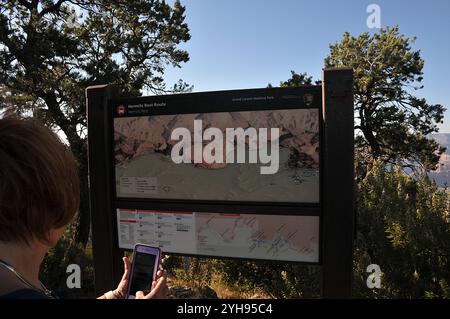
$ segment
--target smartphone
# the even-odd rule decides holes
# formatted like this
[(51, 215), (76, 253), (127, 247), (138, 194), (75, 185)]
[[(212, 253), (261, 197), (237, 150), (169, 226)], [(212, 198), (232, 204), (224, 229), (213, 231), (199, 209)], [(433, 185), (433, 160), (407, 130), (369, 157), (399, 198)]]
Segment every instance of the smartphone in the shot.
[(147, 295), (151, 290), (152, 282), (154, 281), (159, 267), (161, 252), (159, 248), (137, 243), (134, 248), (131, 268), (130, 279), (129, 278), (126, 299), (135, 299), (136, 293), (138, 291), (142, 291)]

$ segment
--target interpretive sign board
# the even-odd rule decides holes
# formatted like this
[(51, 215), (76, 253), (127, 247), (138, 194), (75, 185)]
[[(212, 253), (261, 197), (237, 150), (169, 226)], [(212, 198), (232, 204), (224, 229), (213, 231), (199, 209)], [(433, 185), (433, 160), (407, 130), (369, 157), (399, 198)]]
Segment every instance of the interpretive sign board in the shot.
[[(353, 232), (353, 125), (352, 73), (350, 69), (325, 70), (323, 85), (286, 88), (267, 88), (137, 97), (123, 97), (117, 94), (121, 89), (110, 85), (87, 88), (90, 186), (95, 268), (105, 266), (108, 260), (112, 262), (111, 273), (118, 278), (121, 268), (118, 258), (137, 243), (143, 243), (159, 247), (163, 253), (205, 257), (234, 258), (305, 263), (323, 265), (325, 275), (327, 261), (340, 263), (333, 246), (337, 244), (346, 255), (345, 266), (347, 270)], [(95, 284), (105, 286), (109, 280), (100, 274)], [(337, 227), (341, 227), (343, 240), (339, 239)], [(324, 296), (328, 289), (324, 283)]]

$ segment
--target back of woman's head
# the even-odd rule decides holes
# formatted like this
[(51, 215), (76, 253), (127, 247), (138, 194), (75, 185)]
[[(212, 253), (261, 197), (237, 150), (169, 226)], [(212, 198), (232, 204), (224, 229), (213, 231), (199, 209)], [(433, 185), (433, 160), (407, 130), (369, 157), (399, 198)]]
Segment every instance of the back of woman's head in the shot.
[(20, 242), (29, 243), (33, 238), (43, 242), (49, 242), (49, 231), (67, 225), (73, 218), (79, 207), (79, 182), (76, 163), (73, 154), (54, 132), (32, 119), (23, 119), (15, 117), (0, 118), (0, 242)]

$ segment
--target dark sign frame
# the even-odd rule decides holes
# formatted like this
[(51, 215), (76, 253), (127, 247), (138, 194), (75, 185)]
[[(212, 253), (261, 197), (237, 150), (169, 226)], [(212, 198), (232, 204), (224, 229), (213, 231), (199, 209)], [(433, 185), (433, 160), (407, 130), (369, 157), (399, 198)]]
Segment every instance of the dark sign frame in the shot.
[[(230, 212), (246, 214), (265, 214), (319, 216), (319, 263), (323, 269), (323, 296), (328, 297), (350, 297), (352, 263), (352, 242), (354, 233), (353, 194), (353, 74), (351, 68), (324, 69), (322, 85), (291, 88), (257, 89), (184, 94), (158, 97), (122, 98), (117, 96), (118, 89), (113, 85), (103, 85), (86, 88), (88, 123), (88, 133), (90, 204), (96, 287), (97, 292), (112, 289), (120, 279), (123, 272), (121, 260), (124, 250), (118, 247), (117, 234), (116, 208), (120, 208), (207, 212)], [(194, 96), (210, 96), (223, 96), (228, 94), (253, 95), (269, 91), (273, 94), (288, 94), (311, 93), (320, 104), (313, 107), (299, 107), (298, 99), (289, 107), (284, 106), (270, 107), (255, 103), (254, 107), (246, 103), (245, 110), (241, 108), (235, 111), (247, 111), (267, 109), (281, 109), (318, 108), (320, 121), (319, 130), (320, 139), (319, 172), (319, 203), (276, 203), (236, 201), (232, 202), (218, 201), (163, 200), (133, 199), (116, 198), (113, 145), (113, 113), (118, 103), (154, 101), (161, 99), (184, 99)], [(216, 106), (204, 111), (194, 110), (195, 106), (189, 104), (181, 113), (229, 112), (233, 110)], [(158, 115), (173, 114), (167, 109), (160, 109)], [(208, 256), (198, 255), (203, 258)]]

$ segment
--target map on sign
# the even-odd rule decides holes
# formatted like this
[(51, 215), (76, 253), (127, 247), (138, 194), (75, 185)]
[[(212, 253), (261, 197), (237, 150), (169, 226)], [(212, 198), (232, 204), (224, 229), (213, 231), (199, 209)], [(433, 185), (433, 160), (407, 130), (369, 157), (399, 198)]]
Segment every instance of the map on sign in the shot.
[[(116, 194), (118, 198), (202, 200), (269, 202), (319, 203), (319, 109), (287, 109), (285, 110), (274, 110), (227, 112), (119, 117), (114, 117), (114, 145)], [(202, 132), (211, 127), (217, 128), (225, 133), (227, 128), (279, 129), (279, 136), (276, 141), (279, 145), (279, 165), (275, 174), (260, 174), (261, 164), (247, 163), (214, 162), (186, 163), (175, 164), (170, 153), (178, 141), (171, 138), (171, 134), (175, 128), (187, 128), (191, 133), (194, 141), (194, 120), (202, 120)], [(227, 145), (231, 142), (224, 139), (223, 150), (225, 159), (234, 156), (235, 145)], [(247, 159), (259, 152), (258, 146), (253, 146), (249, 142), (244, 145)], [(268, 133), (265, 143), (274, 142)], [(194, 156), (189, 153), (184, 156)]]
[(229, 214), (215, 213), (136, 210), (117, 209), (117, 222), (119, 230), (119, 248), (132, 249), (135, 243), (142, 243), (160, 247), (163, 252), (199, 255), (216, 256), (303, 262), (319, 262), (319, 216), (264, 215), (246, 214)]

